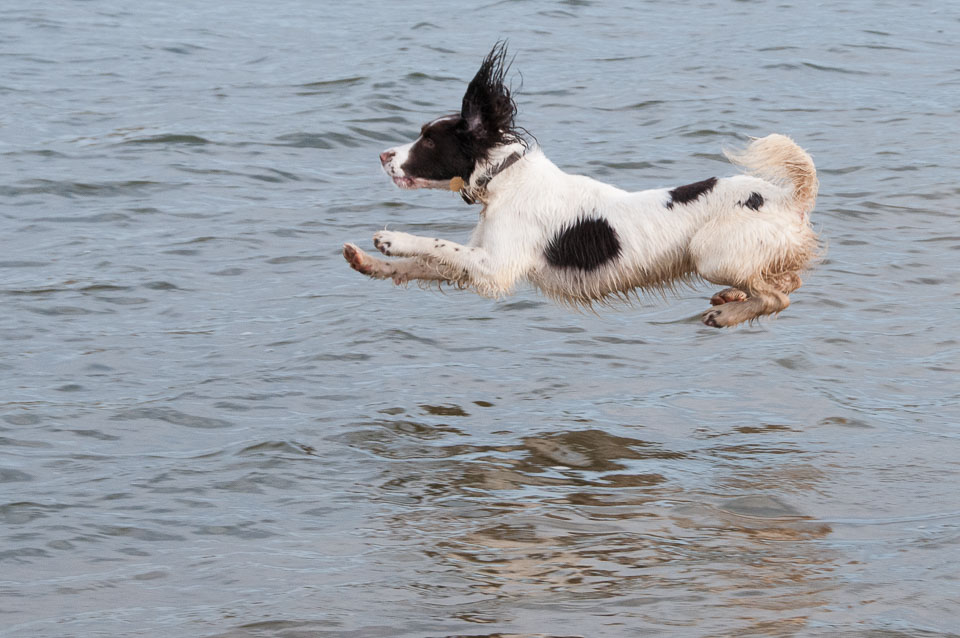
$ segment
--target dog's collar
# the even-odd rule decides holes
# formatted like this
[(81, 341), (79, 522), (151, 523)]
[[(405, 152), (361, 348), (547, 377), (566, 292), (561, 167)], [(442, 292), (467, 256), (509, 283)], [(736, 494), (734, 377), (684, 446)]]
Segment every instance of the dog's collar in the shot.
[(478, 179), (475, 184), (471, 184), (458, 177), (454, 177), (450, 182), (450, 190), (459, 192), (462, 198), (468, 205), (477, 203), (479, 201), (485, 203), (486, 197), (486, 187), (492, 179), (521, 159), (524, 155), (519, 152), (514, 152), (500, 163), (495, 168)]

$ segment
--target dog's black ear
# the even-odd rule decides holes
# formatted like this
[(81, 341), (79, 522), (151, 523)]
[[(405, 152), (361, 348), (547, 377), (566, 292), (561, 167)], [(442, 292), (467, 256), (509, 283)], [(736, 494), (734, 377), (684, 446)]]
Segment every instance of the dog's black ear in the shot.
[(469, 84), (463, 98), (461, 114), (465, 122), (468, 133), (478, 148), (484, 152), (505, 141), (513, 135), (514, 121), (517, 109), (509, 89), (503, 82), (510, 65), (506, 60), (506, 41), (498, 41), (485, 58), (479, 70)]

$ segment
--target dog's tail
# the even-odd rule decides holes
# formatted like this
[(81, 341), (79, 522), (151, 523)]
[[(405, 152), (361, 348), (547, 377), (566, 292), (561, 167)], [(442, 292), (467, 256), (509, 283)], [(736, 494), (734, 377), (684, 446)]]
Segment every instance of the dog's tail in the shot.
[(751, 174), (788, 186), (792, 186), (794, 202), (802, 214), (807, 214), (813, 210), (818, 190), (818, 181), (814, 164), (809, 154), (788, 137), (780, 134), (772, 134), (762, 138), (755, 139), (742, 151), (724, 151), (729, 160), (743, 167)]

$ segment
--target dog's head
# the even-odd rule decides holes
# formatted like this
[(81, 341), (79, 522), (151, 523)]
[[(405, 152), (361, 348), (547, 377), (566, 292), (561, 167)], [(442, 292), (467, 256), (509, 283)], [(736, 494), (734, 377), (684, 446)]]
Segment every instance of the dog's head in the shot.
[(509, 90), (504, 84), (504, 78), (510, 64), (506, 63), (506, 44), (499, 41), (486, 57), (464, 94), (460, 113), (441, 117), (426, 124), (421, 128), (420, 136), (413, 142), (385, 150), (379, 155), (383, 168), (397, 186), (407, 189), (430, 188), (448, 189), (451, 179), (458, 177), (468, 183), (476, 166), (488, 160), (493, 148), (521, 140), (514, 126), (516, 107)]

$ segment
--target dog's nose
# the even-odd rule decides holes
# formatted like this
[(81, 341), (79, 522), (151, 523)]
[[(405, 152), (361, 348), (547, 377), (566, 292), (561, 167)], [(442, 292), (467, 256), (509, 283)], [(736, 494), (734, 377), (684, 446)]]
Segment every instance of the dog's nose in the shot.
[(395, 155), (395, 151), (391, 150), (387, 150), (380, 153), (379, 155), (381, 163), (385, 165), (391, 161)]

